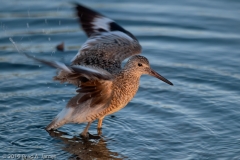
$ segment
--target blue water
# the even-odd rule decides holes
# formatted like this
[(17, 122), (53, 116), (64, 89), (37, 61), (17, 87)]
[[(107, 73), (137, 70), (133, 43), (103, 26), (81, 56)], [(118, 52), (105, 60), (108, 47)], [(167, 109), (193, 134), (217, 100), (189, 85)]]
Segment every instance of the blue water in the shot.
[[(145, 76), (141, 77), (141, 85), (138, 92), (132, 101), (122, 110), (104, 119), (101, 139), (82, 140), (79, 136), (86, 124), (71, 124), (61, 127), (58, 132), (47, 133), (44, 128), (66, 104), (68, 100), (76, 94), (74, 86), (52, 81), (52, 77), (56, 74), (56, 70), (32, 61), (17, 52), (9, 40), (10, 36), (21, 49), (30, 54), (42, 58), (56, 60), (68, 63), (86, 40), (85, 34), (79, 27), (71, 1), (24, 1), (12, 0), (10, 1), (2, 1), (0, 7), (0, 125), (0, 159), (28, 156), (33, 156), (61, 159), (159, 159), (167, 160), (176, 159), (190, 160), (203, 159), (240, 160), (240, 29), (240, 0), (210, 0), (148, 1), (96, 1), (81, 1), (81, 3), (92, 8), (113, 19), (136, 36), (139, 40), (143, 48), (142, 55), (146, 56), (150, 61), (152, 68), (173, 82), (175, 86), (170, 86), (153, 77)], [(61, 42), (65, 43), (65, 52), (56, 51), (55, 46)], [(95, 122), (89, 130), (91, 134), (97, 134)]]

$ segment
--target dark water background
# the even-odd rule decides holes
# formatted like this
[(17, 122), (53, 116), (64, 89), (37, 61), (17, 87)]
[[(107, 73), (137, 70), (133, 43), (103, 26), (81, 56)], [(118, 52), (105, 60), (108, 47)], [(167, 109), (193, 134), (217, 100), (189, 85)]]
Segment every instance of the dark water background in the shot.
[[(86, 40), (86, 36), (80, 28), (74, 15), (73, 5), (67, 1), (41, 1), (1, 0), (0, 13), (0, 156), (11, 156), (16, 159), (16, 154), (29, 156), (38, 155), (39, 160), (44, 155), (52, 156), (56, 159), (101, 159), (181, 159), (186, 160), (195, 159), (223, 160), (227, 159), (240, 160), (240, 35), (240, 0), (189, 0), (169, 1), (165, 0), (145, 1), (96, 1), (81, 1), (81, 3), (94, 9), (115, 20), (138, 38), (143, 48), (143, 55), (149, 59), (152, 67), (174, 83), (173, 87), (166, 84), (152, 77), (146, 76), (141, 77), (141, 85), (137, 94), (127, 107), (111, 116), (106, 117), (103, 123), (103, 138), (84, 141), (78, 136), (86, 124), (65, 125), (57, 132), (47, 133), (44, 128), (66, 104), (69, 99), (75, 95), (75, 89), (73, 85), (62, 84), (52, 81), (52, 77), (57, 72), (53, 69), (36, 63), (20, 54), (18, 54), (9, 40), (9, 36), (27, 53), (43, 58), (67, 62), (75, 55), (80, 47)], [(64, 41), (66, 47), (64, 52), (55, 51), (55, 46)], [(96, 134), (96, 122), (90, 127), (90, 133)]]

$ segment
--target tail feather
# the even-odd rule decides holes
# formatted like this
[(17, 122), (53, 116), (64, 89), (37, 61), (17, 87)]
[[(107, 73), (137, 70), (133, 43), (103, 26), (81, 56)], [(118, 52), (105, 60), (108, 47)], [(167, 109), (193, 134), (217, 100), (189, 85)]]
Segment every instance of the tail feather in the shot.
[(58, 128), (62, 126), (67, 123), (71, 122), (71, 117), (73, 110), (73, 108), (64, 108), (54, 119), (46, 128), (46, 130), (53, 130)]
[(54, 130), (62, 126), (68, 122), (64, 121), (59, 121), (57, 117), (46, 127), (46, 130)]

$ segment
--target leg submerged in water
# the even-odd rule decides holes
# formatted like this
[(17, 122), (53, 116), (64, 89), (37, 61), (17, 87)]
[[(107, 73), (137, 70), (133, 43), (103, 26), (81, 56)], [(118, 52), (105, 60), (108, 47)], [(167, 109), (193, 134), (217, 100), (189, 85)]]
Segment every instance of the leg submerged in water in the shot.
[(100, 118), (99, 119), (97, 129), (99, 137), (101, 134), (102, 136), (102, 122), (104, 118), (104, 117)]
[(89, 137), (87, 136), (88, 134), (88, 130), (92, 122), (88, 122), (87, 126), (86, 127), (82, 133), (81, 134), (82, 137)]

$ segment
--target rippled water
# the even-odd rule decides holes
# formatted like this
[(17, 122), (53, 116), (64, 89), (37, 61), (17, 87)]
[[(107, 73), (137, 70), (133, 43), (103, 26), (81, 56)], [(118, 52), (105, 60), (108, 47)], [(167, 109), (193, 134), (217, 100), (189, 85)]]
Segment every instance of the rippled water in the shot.
[[(210, 0), (152, 1), (102, 1), (80, 2), (115, 20), (138, 38), (143, 48), (143, 55), (149, 59), (153, 68), (173, 82), (174, 86), (170, 86), (152, 77), (146, 76), (141, 77), (141, 85), (137, 94), (127, 107), (111, 116), (106, 117), (103, 123), (102, 138), (85, 141), (80, 138), (79, 134), (86, 124), (72, 124), (63, 126), (58, 132), (47, 133), (44, 128), (66, 104), (69, 99), (76, 94), (74, 86), (58, 83), (51, 80), (56, 70), (38, 64), (17, 53), (9, 40), (10, 36), (25, 52), (38, 57), (68, 62), (77, 52), (86, 39), (85, 34), (80, 30), (70, 1), (22, 1), (14, 0), (10, 1), (2, 1), (0, 8), (0, 138), (0, 156), (36, 156), (41, 159), (43, 155), (58, 159), (181, 159), (232, 159), (236, 160), (240, 158), (240, 61), (240, 1), (234, 0)], [(66, 47), (64, 52), (55, 51), (55, 46), (63, 41)], [(96, 134), (96, 122), (90, 127), (90, 133)]]

